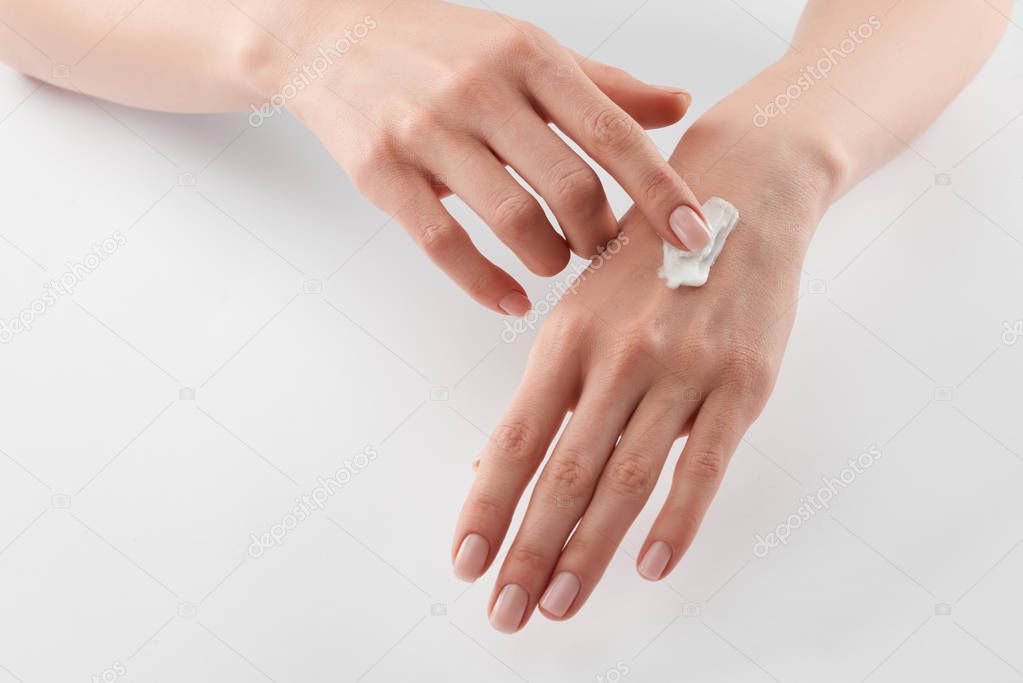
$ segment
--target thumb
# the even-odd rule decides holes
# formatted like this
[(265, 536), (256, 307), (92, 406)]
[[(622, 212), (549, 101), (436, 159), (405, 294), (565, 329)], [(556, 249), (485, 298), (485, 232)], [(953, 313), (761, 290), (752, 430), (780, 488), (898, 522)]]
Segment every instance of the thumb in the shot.
[(649, 85), (642, 82), (623, 70), (573, 53), (575, 59), (584, 72), (598, 88), (645, 128), (658, 128), (674, 124), (682, 118), (688, 109), (692, 99), (690, 94), (682, 89)]

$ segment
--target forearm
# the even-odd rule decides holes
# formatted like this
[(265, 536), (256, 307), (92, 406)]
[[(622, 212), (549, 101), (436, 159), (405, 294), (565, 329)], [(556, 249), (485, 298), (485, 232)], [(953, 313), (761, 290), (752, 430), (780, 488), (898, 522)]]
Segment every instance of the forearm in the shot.
[[(764, 174), (765, 192), (791, 193), (793, 201), (806, 203), (817, 219), (834, 200), (903, 150), (938, 117), (987, 60), (1004, 32), (1011, 1), (994, 0), (990, 3), (967, 0), (902, 0), (886, 15), (892, 0), (810, 0), (802, 18), (788, 54), (710, 110), (687, 134), (672, 160), (682, 171), (698, 175), (730, 166), (741, 175)], [(699, 148), (702, 161), (694, 162), (686, 158), (686, 149)]]
[(97, 0), (87, 3), (69, 1), (0, 0), (0, 59), (30, 75), (56, 85), (125, 104), (163, 110), (189, 112), (238, 110), (257, 97), (246, 84), (244, 59), (247, 51), (256, 43), (257, 27), (229, 3), (190, 0), (168, 3), (138, 2), (134, 0)]
[(179, 112), (239, 111), (261, 103), (300, 65), (315, 58), (317, 47), (305, 39), (321, 24), (327, 24), (334, 39), (343, 38), (347, 26), (386, 6), (386, 0), (305, 1), (280, 3), (269, 0), (181, 0), (174, 2), (139, 2), (135, 0), (95, 0), (85, 4), (68, 0), (0, 0), (0, 60), (50, 84), (132, 106)]

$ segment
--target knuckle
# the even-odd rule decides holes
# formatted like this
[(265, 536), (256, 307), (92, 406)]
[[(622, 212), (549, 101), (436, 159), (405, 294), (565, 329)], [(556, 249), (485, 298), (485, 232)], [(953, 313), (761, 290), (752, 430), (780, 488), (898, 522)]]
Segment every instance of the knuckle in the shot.
[(625, 331), (617, 342), (610, 348), (610, 367), (611, 381), (622, 380), (634, 375), (637, 370), (658, 357), (658, 347), (655, 340), (644, 330)]
[(486, 73), (480, 65), (474, 64), (459, 69), (448, 77), (438, 88), (442, 107), (447, 111), (457, 108), (470, 110), (477, 113), (481, 120), (489, 118), (493, 113), (501, 111), (502, 107), (501, 98), (493, 86), (493, 78)]
[(693, 451), (685, 454), (683, 462), (683, 471), (685, 476), (696, 483), (712, 487), (716, 487), (723, 476), (725, 465), (724, 459), (720, 453), (710, 449), (694, 449)]
[(496, 58), (505, 64), (517, 64), (534, 57), (540, 52), (538, 29), (527, 22), (506, 18), (495, 30), (494, 50)]
[(596, 173), (583, 162), (572, 159), (556, 162), (552, 170), (556, 174), (553, 181), (553, 194), (554, 202), (568, 211), (574, 213), (589, 213), (603, 197), (603, 187)]
[(381, 135), (367, 142), (357, 157), (346, 167), (350, 180), (355, 188), (365, 195), (371, 194), (372, 190), (380, 184), (381, 176), (386, 175), (390, 160), (394, 159), (394, 147), (390, 137)]
[(678, 352), (683, 365), (688, 368), (705, 367), (713, 362), (718, 352), (717, 346), (708, 334), (694, 334), (678, 345)]
[(602, 105), (590, 109), (584, 113), (584, 119), (590, 138), (599, 151), (607, 153), (622, 153), (634, 142), (633, 131), (624, 114)]
[(537, 548), (526, 545), (517, 545), (510, 550), (508, 554), (507, 563), (520, 569), (525, 570), (526, 573), (531, 574), (536, 573), (545, 575), (550, 568), (551, 560), (550, 556)]
[(763, 354), (754, 349), (743, 346), (734, 346), (725, 354), (723, 370), (726, 385), (756, 405), (760, 405), (765, 401), (772, 388), (776, 374), (776, 370)]
[(581, 565), (587, 565), (589, 559), (598, 558), (606, 555), (608, 546), (612, 545), (617, 549), (618, 545), (607, 531), (595, 525), (586, 529), (581, 524), (572, 535), (569, 546), (562, 557), (570, 557)]
[(476, 494), (469, 498), (465, 505), (465, 512), (474, 519), (481, 520), (488, 520), (501, 519), (507, 512), (507, 506), (502, 503), (498, 499), (486, 494)]
[(671, 519), (675, 532), (674, 536), (676, 545), (681, 555), (689, 548), (696, 535), (703, 521), (703, 512), (697, 507), (690, 505), (673, 505)]
[(493, 281), (492, 273), (487, 269), (481, 269), (480, 272), (472, 275), (464, 286), (465, 291), (471, 296), (477, 299), (484, 299), (493, 289)]
[(576, 353), (580, 339), (585, 338), (588, 323), (586, 319), (569, 309), (558, 307), (552, 315), (544, 322), (535, 349), (543, 349), (547, 356), (554, 359), (566, 358)]
[(652, 202), (664, 197), (668, 194), (672, 192), (677, 182), (671, 171), (658, 164), (656, 167), (648, 171), (643, 178), (641, 188), (642, 195), (645, 200)]
[(627, 451), (612, 461), (608, 476), (608, 483), (614, 491), (620, 494), (632, 497), (645, 497), (652, 488), (653, 477), (650, 471), (648, 459), (642, 454), (634, 451)]
[(492, 436), (493, 441), (498, 457), (507, 463), (524, 463), (532, 459), (532, 447), (535, 440), (533, 429), (523, 421), (510, 421), (499, 427)]
[(428, 109), (418, 109), (405, 115), (399, 117), (391, 123), (391, 136), (400, 144), (403, 149), (419, 149), (423, 147), (425, 142), (435, 137), (443, 127), (442, 121)]
[(418, 230), (418, 240), (421, 247), (430, 257), (440, 257), (450, 252), (459, 242), (458, 229), (449, 223), (441, 221), (432, 221), (424, 224)]
[(496, 226), (507, 232), (510, 236), (514, 237), (524, 234), (536, 227), (541, 219), (542, 211), (536, 203), (525, 193), (516, 193), (497, 200), (494, 207), (494, 219)]
[(564, 496), (572, 497), (582, 489), (587, 478), (586, 470), (579, 455), (566, 453), (551, 459), (543, 475), (544, 483), (554, 491), (560, 502)]

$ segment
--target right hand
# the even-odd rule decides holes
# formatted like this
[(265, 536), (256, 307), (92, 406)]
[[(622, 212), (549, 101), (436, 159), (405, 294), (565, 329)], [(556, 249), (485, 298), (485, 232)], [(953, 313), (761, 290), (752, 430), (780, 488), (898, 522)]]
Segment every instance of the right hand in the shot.
[[(433, 0), (339, 3), (334, 0), (310, 0), (315, 6), (300, 19), (315, 26), (300, 29), (301, 55), (288, 54), (289, 67), (276, 83), (292, 83), (300, 69), (326, 54), (333, 54), (332, 64), (300, 90), (287, 107), (317, 134), (363, 194), (382, 210), (395, 216), (429, 257), (475, 300), (498, 312), (523, 316), (531, 307), (523, 289), (512, 277), (485, 258), (439, 200), (450, 192), (461, 197), (532, 272), (554, 275), (566, 266), (570, 251), (589, 258), (618, 233), (617, 223), (596, 172), (548, 126), (548, 121), (562, 130), (620, 183), (661, 237), (680, 248), (700, 249), (709, 241), (697, 200), (641, 128), (671, 125), (684, 115), (691, 99), (684, 91), (645, 85), (622, 71), (574, 54), (536, 27), (489, 11), (472, 9)], [(511, 167), (549, 204), (566, 238), (559, 236), (534, 198), (505, 168)], [(346, 33), (346, 51), (329, 52)]]

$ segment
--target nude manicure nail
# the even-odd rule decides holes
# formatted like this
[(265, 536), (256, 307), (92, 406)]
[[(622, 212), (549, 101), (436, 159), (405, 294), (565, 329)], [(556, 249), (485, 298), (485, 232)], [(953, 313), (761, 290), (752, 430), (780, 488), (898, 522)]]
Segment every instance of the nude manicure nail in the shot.
[(470, 533), (463, 540), (453, 562), (454, 575), (462, 581), (473, 582), (482, 574), (489, 552), (489, 542), (479, 534)]
[(531, 310), (532, 306), (528, 298), (520, 292), (514, 291), (505, 296), (499, 303), (499, 307), (508, 314), (513, 316), (520, 317), (524, 316)]
[(638, 572), (644, 578), (651, 581), (656, 581), (660, 579), (671, 558), (672, 551), (670, 546), (666, 543), (662, 541), (657, 541), (650, 546), (642, 558), (638, 566)]
[(692, 103), (692, 96), (688, 91), (674, 86), (658, 85), (654, 85), (653, 87), (673, 95), (681, 96), (686, 102), (687, 107)]
[(559, 572), (554, 578), (540, 601), (540, 605), (543, 609), (557, 617), (561, 617), (568, 611), (579, 592), (581, 585), (579, 579), (573, 574), (569, 572)]
[(705, 223), (693, 209), (687, 206), (680, 206), (673, 211), (669, 218), (669, 225), (673, 232), (680, 240), (687, 250), (697, 252), (705, 248), (711, 241), (711, 233)]
[(490, 622), (493, 628), (504, 633), (513, 633), (518, 630), (528, 602), (529, 596), (525, 589), (516, 584), (508, 584), (500, 592), (490, 616)]

